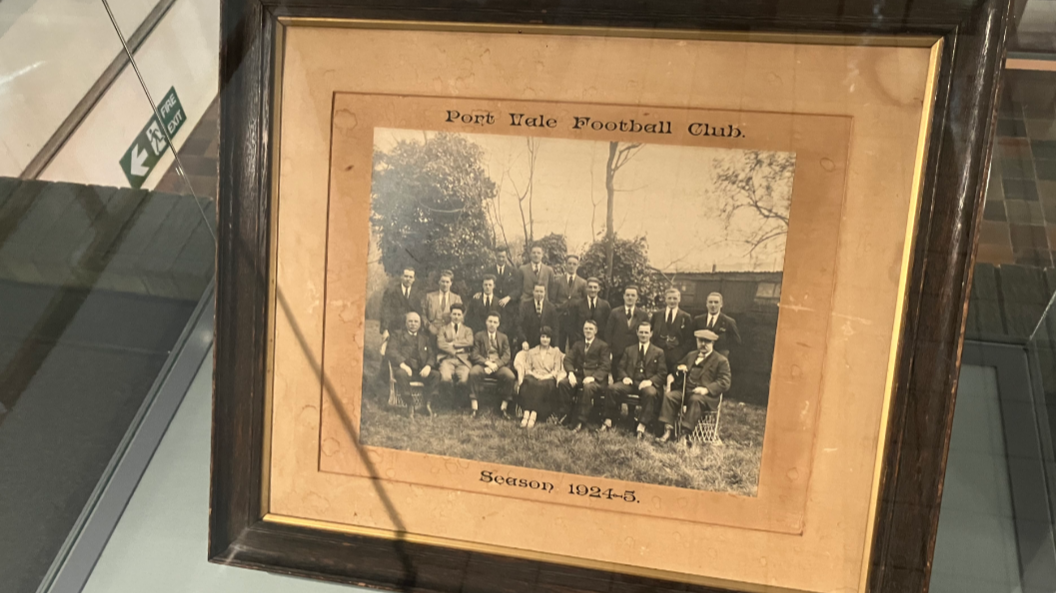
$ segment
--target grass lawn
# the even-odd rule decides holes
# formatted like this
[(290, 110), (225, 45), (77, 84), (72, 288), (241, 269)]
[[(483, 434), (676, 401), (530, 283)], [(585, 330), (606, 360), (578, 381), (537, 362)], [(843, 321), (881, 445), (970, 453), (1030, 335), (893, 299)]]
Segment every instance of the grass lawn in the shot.
[(766, 408), (734, 401), (724, 402), (720, 428), (721, 445), (698, 445), (688, 449), (670, 443), (661, 444), (649, 439), (639, 443), (628, 429), (601, 434), (589, 429), (575, 434), (564, 426), (542, 423), (531, 429), (521, 429), (518, 422), (504, 419), (498, 413), (487, 411), (472, 420), (464, 410), (441, 410), (433, 417), (418, 415), (412, 422), (404, 410), (394, 410), (372, 397), (363, 402), (361, 440), (367, 445), (582, 475), (754, 496), (757, 491)]

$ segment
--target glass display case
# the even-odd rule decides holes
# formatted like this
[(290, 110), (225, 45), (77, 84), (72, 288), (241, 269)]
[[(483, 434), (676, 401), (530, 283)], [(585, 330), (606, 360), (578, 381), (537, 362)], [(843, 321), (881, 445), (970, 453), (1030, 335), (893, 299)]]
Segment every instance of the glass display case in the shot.
[[(958, 83), (942, 76), (942, 49), (922, 48), (898, 28), (931, 22), (937, 39), (948, 4), (763, 7), (714, 6), (690, 18), (672, 2), (633, 7), (525, 3), (520, 12), (487, 1), (439, 24), (417, 5), (354, 2), (326, 15), (297, 2), (274, 3), (238, 22), (203, 0), (10, 0), (0, 4), (0, 590), (16, 593), (98, 591), (337, 591), (359, 587), (239, 569), (249, 558), (208, 548), (210, 516), (222, 516), (210, 479), (214, 376), (231, 377), (230, 334), (213, 353), (218, 239), (228, 239), (220, 260), (230, 262), (241, 240), (267, 244), (270, 230), (243, 227), (233, 188), (258, 187), (266, 196), (297, 188), (301, 205), (333, 192), (335, 207), (294, 238), (304, 254), (318, 237), (340, 237), (341, 196), (376, 195), (330, 161), (335, 157), (376, 176), (376, 157), (394, 163), (449, 132), (481, 150), (479, 174), (496, 185), (479, 231), (513, 268), (533, 264), (531, 244), (539, 241), (557, 276), (572, 269), (568, 292), (597, 275), (600, 296), (623, 309), (626, 292), (606, 260), (618, 238), (644, 237), (643, 266), (630, 273), (649, 318), (667, 310), (666, 289), (678, 288), (680, 311), (712, 331), (708, 298), (719, 292), (723, 314), (738, 322), (742, 351), (727, 347), (734, 385), (721, 399), (713, 440), (690, 440), (698, 455), (757, 455), (755, 470), (723, 466), (700, 490), (721, 488), (724, 517), (706, 539), (746, 546), (732, 522), (752, 519), (742, 500), (774, 493), (765, 465), (787, 403), (768, 383), (780, 367), (790, 312), (799, 306), (794, 261), (797, 221), (778, 255), (717, 256), (741, 223), (714, 226), (663, 210), (676, 198), (702, 204), (736, 185), (719, 190), (713, 171), (721, 149), (796, 154), (802, 172), (816, 151), (819, 174), (829, 165), (846, 177), (844, 221), (854, 222), (858, 159), (879, 153), (875, 195), (906, 196), (906, 211), (875, 214), (920, 222), (943, 208), (914, 211), (909, 201), (920, 180), (893, 162), (919, 161), (929, 101)], [(921, 456), (949, 455), (944, 471), (903, 487), (935, 503), (908, 510), (897, 496), (853, 516), (888, 516), (837, 555), (841, 568), (818, 566), (816, 580), (798, 579), (777, 544), (711, 563), (648, 561), (687, 544), (666, 538), (604, 536), (591, 554), (570, 552), (545, 536), (467, 559), (464, 574), (446, 577), (416, 546), (435, 534), (406, 500), (396, 510), (409, 524), (370, 563), (353, 557), (325, 569), (347, 582), (446, 590), (467, 582), (488, 589), (497, 577), (477, 562), (502, 557), (504, 582), (538, 590), (596, 586), (573, 580), (602, 575), (610, 588), (678, 581), (735, 590), (839, 583), (847, 590), (882, 591), (930, 584), (931, 591), (1035, 593), (1056, 587), (1054, 420), (1047, 407), (1056, 392), (1052, 298), (1056, 290), (1056, 33), (1050, 1), (1016, 0), (1008, 13), (1007, 53), (978, 84), (1001, 79), (996, 96), (971, 104), (980, 122), (994, 115), (991, 165), (976, 172), (986, 201), (959, 240), (976, 254), (963, 330), (965, 344), (957, 394), (935, 418), (951, 416), (948, 449), (940, 434)], [(482, 462), (531, 472), (556, 458), (545, 439), (579, 447), (603, 445), (617, 458), (670, 457), (674, 475), (694, 477), (691, 455), (665, 448), (659, 408), (647, 444), (636, 440), (643, 407), (613, 408), (613, 433), (605, 432), (604, 399), (580, 432), (541, 419), (529, 430), (521, 400), (488, 399), (502, 387), (485, 385), (479, 408), (438, 400), (430, 420), (423, 403), (412, 424), (403, 424), (415, 402), (383, 365), (383, 292), (400, 282), (380, 231), (366, 231), (377, 249), (364, 259), (363, 338), (345, 359), (361, 360), (363, 387), (363, 402), (349, 428), (385, 460), (445, 431), (524, 446), (528, 459), (488, 458)], [(831, 336), (885, 334), (849, 310), (868, 303), (845, 295), (890, 280), (929, 258), (898, 250), (909, 234), (884, 242), (862, 231), (833, 235), (833, 260), (857, 236), (860, 263), (884, 248), (898, 264), (859, 266), (860, 282), (827, 285), (839, 304)], [(287, 292), (242, 332), (274, 319), (308, 320), (312, 263), (307, 259), (282, 273), (263, 264), (225, 290), (273, 278)], [(271, 502), (271, 536), (334, 538), (322, 498), (285, 498), (281, 487)], [(454, 267), (454, 293), (472, 302), (485, 277), (465, 270), (462, 251), (454, 265), (419, 264), (417, 288), (438, 286), (441, 268)], [(591, 487), (617, 470), (585, 466), (564, 471), (579, 481), (559, 484), (574, 499), (578, 483), (586, 494), (562, 507), (592, 510)], [(657, 211), (672, 230), (693, 223), (717, 238), (669, 244), (649, 220)], [(279, 330), (278, 353), (313, 354), (320, 376), (338, 377), (335, 362)], [(252, 109), (243, 86), (248, 68), (283, 85)], [(342, 442), (339, 410), (318, 402), (321, 447)], [(293, 566), (291, 548), (271, 547), (273, 570), (318, 576), (319, 566)], [(647, 471), (617, 490), (623, 505), (628, 491), (679, 489)], [(237, 152), (235, 144), (275, 150), (253, 178), (236, 173), (257, 154)], [(874, 454), (884, 429), (920, 436), (876, 405)], [(562, 308), (553, 332), (565, 356), (577, 339)], [(845, 153), (806, 145), (823, 133), (845, 133)], [(781, 528), (776, 512), (750, 530), (811, 531), (794, 518)], [(515, 27), (519, 51), (492, 41), (503, 18)], [(810, 203), (794, 192), (822, 186), (800, 176), (788, 191), (789, 204)], [(319, 456), (320, 473), (349, 473), (338, 456)], [(384, 31), (413, 20), (407, 40), (387, 45)], [(774, 114), (816, 117), (793, 134)], [(643, 514), (600, 510), (649, 532)], [(927, 517), (933, 530), (912, 535), (906, 516)], [(547, 580), (539, 563), (557, 554), (560, 578)], [(880, 147), (898, 136), (909, 148), (896, 159)], [(655, 122), (659, 133), (636, 140), (630, 129)], [(258, 39), (245, 27), (271, 21), (279, 25)], [(406, 563), (380, 578), (366, 568), (389, 566), (394, 557)], [(827, 467), (823, 461), (805, 484), (820, 489)], [(738, 147), (734, 129), (755, 141), (764, 129), (767, 141)], [(458, 464), (481, 461), (447, 449), (438, 452)], [(822, 22), (841, 28), (839, 38), (818, 38)], [(322, 166), (296, 151), (319, 144)], [(338, 27), (330, 18), (356, 18), (360, 31)], [(848, 366), (864, 378), (873, 367), (857, 358)], [(447, 254), (441, 244), (395, 246)], [(275, 418), (300, 426), (278, 401)], [(280, 463), (262, 477), (282, 486)], [(452, 20), (463, 21), (450, 41), (440, 42)], [(894, 478), (861, 479), (863, 492)], [(433, 514), (476, 506), (451, 502)], [(852, 484), (850, 473), (831, 472), (830, 479)], [(834, 413), (826, 398), (811, 413)], [(916, 112), (896, 127), (898, 109)], [(769, 339), (771, 358), (755, 356)], [(990, 26), (1004, 26), (996, 7)]]

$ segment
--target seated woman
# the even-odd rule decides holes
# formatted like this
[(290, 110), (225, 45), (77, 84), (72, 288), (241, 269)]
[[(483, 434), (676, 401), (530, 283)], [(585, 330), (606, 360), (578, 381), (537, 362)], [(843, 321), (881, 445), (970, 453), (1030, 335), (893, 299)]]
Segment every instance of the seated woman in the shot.
[(523, 381), (520, 390), (520, 395), (524, 412), (521, 424), (521, 428), (533, 428), (538, 418), (545, 420), (557, 398), (557, 384), (566, 374), (563, 365), (563, 354), (551, 344), (553, 340), (553, 330), (545, 325), (540, 332), (540, 344), (529, 350), (524, 360)]

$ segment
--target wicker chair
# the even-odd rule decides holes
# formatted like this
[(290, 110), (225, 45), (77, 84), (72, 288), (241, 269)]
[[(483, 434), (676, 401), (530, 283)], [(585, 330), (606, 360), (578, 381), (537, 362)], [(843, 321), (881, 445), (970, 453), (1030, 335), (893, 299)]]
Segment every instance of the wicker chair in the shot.
[(715, 411), (706, 411), (698, 422), (689, 436), (689, 440), (702, 444), (722, 443), (719, 437), (719, 428), (721, 416), (721, 409), (724, 395), (720, 394), (718, 406)]
[(400, 393), (397, 384), (391, 362), (385, 358), (388, 342), (384, 341), (380, 348), (380, 353), (383, 359), (383, 363), (388, 367), (389, 375), (389, 392), (388, 405), (395, 408), (407, 408), (409, 412), (410, 418), (414, 417), (416, 410), (420, 409), (424, 404), (424, 384), (419, 381), (411, 381), (409, 384), (409, 393)]
[[(701, 418), (688, 436), (691, 441), (701, 444), (721, 443), (719, 436), (719, 428), (721, 417), (721, 409), (724, 395), (720, 394), (719, 399), (719, 403), (715, 411), (708, 410), (703, 413)], [(668, 375), (667, 387), (667, 391), (670, 391), (674, 380), (674, 374)], [(686, 406), (683, 406), (682, 413), (686, 413)], [(680, 431), (681, 427), (677, 425), (676, 430)]]

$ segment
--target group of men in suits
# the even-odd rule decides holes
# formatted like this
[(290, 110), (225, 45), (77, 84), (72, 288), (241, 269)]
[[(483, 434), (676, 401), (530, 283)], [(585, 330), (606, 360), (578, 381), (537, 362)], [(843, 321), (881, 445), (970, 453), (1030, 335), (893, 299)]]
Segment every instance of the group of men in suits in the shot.
[[(597, 338), (598, 319), (588, 316), (583, 323), (584, 339), (576, 342), (565, 359), (567, 378), (560, 383), (563, 401), (576, 403), (571, 412), (573, 431), (581, 430), (598, 404), (603, 406), (601, 432), (609, 431), (618, 417), (627, 415), (632, 404), (638, 405), (636, 436), (641, 440), (658, 427), (663, 429), (658, 441), (667, 442), (673, 438), (675, 426), (680, 420), (683, 436), (688, 436), (706, 409), (717, 409), (720, 396), (730, 388), (732, 376), (727, 356), (729, 345), (740, 345), (740, 337), (734, 320), (721, 312), (722, 296), (716, 292), (708, 296), (708, 312), (695, 318), (679, 308), (682, 293), (672, 286), (665, 293), (665, 307), (649, 316), (637, 306), (638, 287), (629, 286), (624, 289), (624, 305), (610, 310), (605, 323), (605, 339)], [(573, 397), (576, 389), (582, 390), (579, 398)], [(684, 404), (687, 413), (678, 414)], [(724, 351), (717, 351), (720, 345), (728, 348)], [(602, 304), (592, 304), (596, 311)]]
[(529, 262), (517, 268), (509, 264), (505, 250), (497, 252), (494, 264), (482, 278), (479, 291), (465, 301), (451, 290), (453, 273), (441, 271), (436, 290), (424, 294), (415, 286), (415, 269), (403, 269), (399, 283), (387, 290), (382, 298), (381, 331), (388, 361), (399, 388), (404, 389), (414, 380), (423, 383), (429, 412), (433, 390), (449, 396), (468, 395), (473, 415), (478, 411), (477, 395), (488, 378), (494, 379), (501, 395), (501, 410), (505, 416), (516, 382), (512, 361), (517, 350), (538, 346), (540, 329), (550, 327), (558, 335), (553, 342), (565, 355), (566, 378), (557, 387), (573, 430), (581, 430), (596, 407), (603, 413), (602, 431), (610, 430), (618, 415), (626, 415), (631, 403), (639, 403), (637, 434), (642, 439), (658, 419), (665, 428), (664, 440), (670, 439), (671, 418), (667, 415), (667, 376), (686, 377), (688, 412), (682, 421), (693, 418), (692, 408), (717, 404), (718, 395), (730, 387), (729, 350), (741, 343), (735, 320), (722, 312), (722, 295), (716, 292), (707, 296), (707, 312), (695, 318), (680, 308), (681, 292), (673, 287), (665, 292), (665, 307), (651, 314), (638, 304), (640, 290), (634, 285), (624, 288), (622, 305), (614, 307), (600, 296), (600, 280), (578, 276), (579, 258), (569, 254), (559, 273), (543, 262), (543, 248), (533, 246)]

